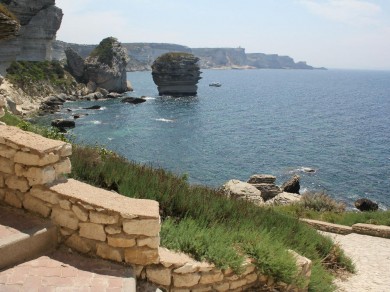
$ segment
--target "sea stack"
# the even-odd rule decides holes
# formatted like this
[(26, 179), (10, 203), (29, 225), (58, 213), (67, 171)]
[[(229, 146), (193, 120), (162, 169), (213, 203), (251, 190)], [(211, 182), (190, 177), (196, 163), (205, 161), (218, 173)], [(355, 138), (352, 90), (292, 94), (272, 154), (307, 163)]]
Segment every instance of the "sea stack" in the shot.
[(159, 95), (168, 95), (177, 97), (180, 96), (195, 96), (197, 93), (197, 83), (201, 78), (200, 76), (201, 72), (198, 64), (199, 58), (195, 57), (193, 54), (181, 52), (170, 52), (162, 55), (155, 60), (152, 66), (152, 75), (155, 83), (158, 87)]

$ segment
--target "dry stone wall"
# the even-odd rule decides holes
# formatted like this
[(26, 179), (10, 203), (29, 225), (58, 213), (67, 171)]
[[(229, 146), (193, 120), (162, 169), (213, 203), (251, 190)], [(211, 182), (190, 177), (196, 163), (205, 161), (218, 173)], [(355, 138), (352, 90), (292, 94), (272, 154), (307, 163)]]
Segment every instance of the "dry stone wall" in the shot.
[(311, 261), (291, 251), (297, 262), (298, 275), (305, 283), (303, 288), (275, 281), (271, 276), (262, 275), (251, 260), (247, 260), (243, 267), (244, 272), (238, 276), (230, 269), (222, 270), (207, 262), (198, 262), (184, 254), (173, 252), (160, 247), (160, 227), (159, 206), (157, 201), (133, 199), (71, 179), (67, 179), (63, 176), (71, 171), (70, 156), (72, 152), (71, 144), (47, 139), (35, 134), (26, 132), (14, 127), (0, 125), (0, 201), (17, 208), (22, 208), (49, 219), (58, 226), (58, 241), (79, 252), (134, 266), (138, 278), (145, 279), (168, 291), (242, 291), (255, 287), (256, 291), (270, 291), (265, 289), (276, 289), (280, 291), (307, 291), (311, 270)]

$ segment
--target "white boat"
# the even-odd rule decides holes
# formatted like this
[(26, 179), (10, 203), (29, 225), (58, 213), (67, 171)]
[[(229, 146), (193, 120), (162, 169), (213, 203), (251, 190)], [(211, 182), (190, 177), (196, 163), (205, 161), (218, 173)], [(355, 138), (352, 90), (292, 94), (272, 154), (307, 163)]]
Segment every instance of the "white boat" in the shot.
[(216, 87), (220, 87), (223, 85), (221, 83), (217, 82), (213, 82), (208, 85), (210, 86)]

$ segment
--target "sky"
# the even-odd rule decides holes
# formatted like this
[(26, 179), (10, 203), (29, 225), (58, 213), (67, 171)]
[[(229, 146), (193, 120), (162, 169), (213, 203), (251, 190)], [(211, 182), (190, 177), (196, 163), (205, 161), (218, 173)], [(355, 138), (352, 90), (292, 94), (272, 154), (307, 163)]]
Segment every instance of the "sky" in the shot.
[(306, 61), (310, 65), (318, 67), (349, 69), (390, 70), (390, 0), (384, 0), (111, 0), (56, 0), (56, 5), (64, 11), (61, 27), (57, 33), (57, 39), (68, 42), (84, 44), (97, 44), (104, 38), (110, 36), (116, 37), (121, 42), (151, 42), (180, 44), (194, 48), (201, 47), (244, 47), (247, 53), (257, 52), (271, 54), (288, 55), (296, 61)]

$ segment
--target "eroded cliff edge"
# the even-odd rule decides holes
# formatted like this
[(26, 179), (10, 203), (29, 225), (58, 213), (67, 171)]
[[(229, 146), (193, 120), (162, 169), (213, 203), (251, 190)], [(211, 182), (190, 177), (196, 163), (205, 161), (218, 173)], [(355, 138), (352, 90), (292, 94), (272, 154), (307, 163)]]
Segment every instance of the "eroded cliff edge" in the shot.
[(56, 36), (56, 33), (60, 27), (63, 15), (62, 10), (55, 6), (55, 0), (4, 0), (0, 3), (14, 15), (20, 24), (20, 28), (14, 37), (0, 39), (0, 74), (4, 74), (7, 66), (14, 60), (37, 61), (52, 60), (52, 43)]

